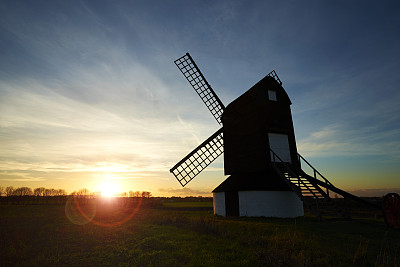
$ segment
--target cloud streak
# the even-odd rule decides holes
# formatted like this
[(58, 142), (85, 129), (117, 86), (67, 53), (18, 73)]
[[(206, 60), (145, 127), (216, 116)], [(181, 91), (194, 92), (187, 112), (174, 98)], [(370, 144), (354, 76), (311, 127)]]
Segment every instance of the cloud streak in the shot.
[(385, 156), (389, 158), (396, 159), (400, 159), (400, 144), (395, 141), (396, 136), (400, 135), (400, 130), (394, 130), (390, 132), (373, 131), (370, 127), (363, 129), (355, 129), (351, 131), (348, 130), (349, 128), (342, 124), (335, 124), (323, 128), (320, 130), (313, 133), (308, 137), (304, 139), (298, 140), (298, 150), (305, 155), (314, 157), (323, 156), (365, 156), (369, 155), (374, 156)]

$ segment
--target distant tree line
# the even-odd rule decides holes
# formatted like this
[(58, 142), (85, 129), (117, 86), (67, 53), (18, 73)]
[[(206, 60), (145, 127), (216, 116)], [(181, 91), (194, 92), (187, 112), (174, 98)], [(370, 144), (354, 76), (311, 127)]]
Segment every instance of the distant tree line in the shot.
[(138, 191), (132, 192), (134, 191), (129, 191), (128, 193), (124, 192), (118, 195), (121, 197), (141, 197), (148, 198), (152, 197), (151, 192), (145, 191), (141, 191), (143, 192)]
[(28, 204), (49, 203), (49, 201), (53, 203), (62, 203), (66, 201), (67, 195), (66, 191), (63, 189), (50, 189), (42, 187), (36, 188), (32, 190), (31, 188), (27, 187), (19, 187), (15, 188), (12, 186), (4, 187), (0, 186), (0, 197), (1, 203), (14, 204)]
[[(31, 188), (27, 187), (21, 187), (15, 188), (11, 186), (6, 187), (0, 186), (0, 196), (35, 196), (39, 197), (41, 196), (45, 197), (50, 196), (68, 196), (66, 190), (62, 189), (56, 189), (52, 188), (50, 189), (42, 187), (36, 188), (32, 190)], [(143, 197), (148, 198), (152, 197), (151, 192), (145, 191), (131, 191), (127, 192), (129, 193), (124, 192), (117, 195), (117, 197)], [(88, 189), (84, 188), (77, 191), (74, 191), (68, 195), (89, 196), (97, 196), (101, 195), (97, 192), (90, 192)]]
[(67, 194), (65, 190), (63, 189), (52, 189), (54, 188), (48, 189), (43, 187), (35, 188), (33, 191), (31, 188), (27, 187), (21, 187), (15, 188), (12, 186), (4, 187), (0, 186), (0, 196), (4, 195), (8, 197), (15, 196), (20, 196), (18, 197), (27, 196), (35, 196), (40, 197), (40, 196), (44, 197), (49, 196), (66, 196)]
[[(31, 188), (27, 187), (19, 187), (15, 188), (12, 186), (8, 186), (6, 187), (0, 186), (0, 202), (8, 204), (61, 204), (66, 202), (69, 196), (74, 196), (80, 199), (84, 200), (88, 200), (97, 198), (101, 196), (99, 192), (91, 192), (85, 188), (75, 191), (69, 194), (63, 189), (59, 189), (39, 187), (32, 190)], [(124, 192), (115, 197), (130, 199), (135, 198), (135, 199), (139, 198), (148, 199), (152, 197), (151, 192), (145, 191), (134, 191), (130, 190), (128, 193)]]

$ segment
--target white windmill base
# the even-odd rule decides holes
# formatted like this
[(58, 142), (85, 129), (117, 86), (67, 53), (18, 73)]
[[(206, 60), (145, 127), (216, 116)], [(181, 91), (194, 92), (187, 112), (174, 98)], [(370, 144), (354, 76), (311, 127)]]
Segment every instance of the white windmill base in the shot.
[[(303, 203), (295, 193), (291, 191), (238, 191), (239, 216), (258, 217), (264, 216), (265, 217), (292, 218), (304, 216)], [(225, 192), (213, 192), (213, 198), (214, 214), (226, 217), (226, 213)]]

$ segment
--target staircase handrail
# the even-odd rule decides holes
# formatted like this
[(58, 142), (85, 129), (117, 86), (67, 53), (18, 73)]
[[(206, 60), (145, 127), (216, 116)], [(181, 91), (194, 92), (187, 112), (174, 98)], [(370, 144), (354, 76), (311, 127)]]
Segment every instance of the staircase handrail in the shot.
[(317, 174), (322, 178), (324, 182), (332, 186), (334, 185), (326, 178), (316, 169), (302, 156), (298, 153), (297, 153), (299, 160), (299, 164), (302, 159), (313, 171), (314, 176), (312, 177), (318, 180), (322, 180), (317, 178)]
[[(293, 172), (289, 166), (287, 166), (283, 160), (271, 149), (270, 150), (271, 154), (272, 152), (273, 160), (271, 162), (275, 168), (277, 168), (275, 162), (276, 162), (275, 159), (278, 159), (283, 165), (285, 169), (289, 172)], [(285, 183), (286, 181), (290, 187), (295, 191), (298, 196), (302, 199), (303, 197), (301, 193), (301, 191), (297, 186), (290, 182), (289, 182), (285, 179), (284, 178)]]
[[(309, 181), (315, 184), (315, 186), (321, 186), (325, 188), (327, 192), (325, 197), (329, 197), (329, 191), (332, 191), (346, 198), (351, 199), (355, 201), (361, 202), (377, 209), (381, 209), (380, 205), (378, 205), (369, 201), (356, 196), (351, 194), (336, 187), (331, 183), (320, 173), (306, 160), (298, 153), (299, 163), (301, 158), (305, 163), (306, 162), (308, 166), (314, 170), (314, 177), (310, 176), (300, 169), (306, 176)], [(272, 154), (271, 164), (277, 169), (276, 163), (276, 158), (290, 174), (291, 171), (293, 173), (297, 171), (291, 168), (294, 166), (286, 164), (271, 148), (270, 151)], [(294, 191), (298, 194), (301, 199), (303, 199), (302, 195), (297, 186), (290, 182), (288, 183)], [(315, 174), (317, 174), (323, 179), (317, 179)], [(311, 180), (314, 179), (314, 181)]]

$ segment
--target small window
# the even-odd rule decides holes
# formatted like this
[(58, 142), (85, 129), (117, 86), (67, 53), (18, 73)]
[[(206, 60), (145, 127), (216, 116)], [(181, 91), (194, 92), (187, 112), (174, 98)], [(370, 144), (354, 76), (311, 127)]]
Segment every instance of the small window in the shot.
[(272, 90), (268, 90), (268, 99), (272, 101), (277, 101), (276, 92), (277, 91)]

